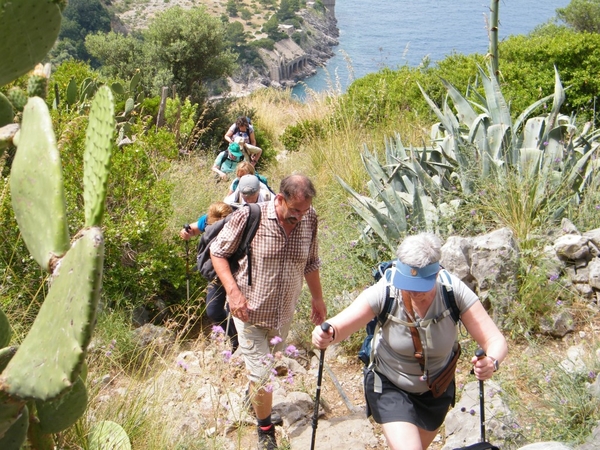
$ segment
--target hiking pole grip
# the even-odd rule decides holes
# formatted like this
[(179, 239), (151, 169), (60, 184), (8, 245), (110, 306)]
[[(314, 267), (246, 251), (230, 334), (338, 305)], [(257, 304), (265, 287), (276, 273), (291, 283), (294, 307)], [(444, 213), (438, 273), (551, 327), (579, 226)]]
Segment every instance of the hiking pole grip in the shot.
[[(318, 424), (318, 415), (320, 399), (320, 394), (322, 381), (324, 362), (325, 350), (321, 348), (320, 353), (317, 381), (317, 386), (316, 390), (314, 411), (312, 421), (312, 434), (311, 445), (310, 449), (314, 450), (316, 436), (316, 432)], [(321, 325), (321, 330), (327, 333), (331, 325), (324, 321)]]
[[(485, 431), (485, 417), (484, 394), (484, 381), (479, 379), (479, 392), (480, 414), (480, 424), (481, 438), (481, 442), (486, 442)], [(484, 350), (479, 348), (475, 351), (475, 355), (478, 360), (487, 356)]]

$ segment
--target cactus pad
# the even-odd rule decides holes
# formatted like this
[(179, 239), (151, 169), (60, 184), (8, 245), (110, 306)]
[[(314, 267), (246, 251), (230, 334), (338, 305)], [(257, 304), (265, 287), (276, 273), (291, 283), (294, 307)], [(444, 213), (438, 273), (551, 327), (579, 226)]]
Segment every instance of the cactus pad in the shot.
[(40, 97), (46, 99), (47, 94), (48, 79), (44, 76), (36, 75), (34, 74), (29, 77), (28, 81), (27, 92), (29, 97), (33, 97), (35, 96)]
[(0, 93), (0, 127), (9, 124), (13, 122), (14, 114), (13, 108), (11, 103), (7, 97)]
[(11, 347), (7, 347), (0, 349), (0, 373), (4, 370), (16, 352), (18, 348), (18, 346), (9, 346)]
[(22, 112), (27, 102), (28, 98), (27, 93), (22, 89), (18, 87), (11, 87), (7, 93), (7, 97), (10, 102), (15, 110)]
[(66, 92), (65, 100), (68, 105), (71, 106), (75, 104), (78, 98), (78, 88), (76, 80), (73, 78), (71, 78), (67, 87)]
[(78, 379), (95, 323), (96, 310), (100, 294), (104, 249), (103, 237), (100, 229), (95, 227), (84, 230), (60, 262), (48, 294), (29, 332), (15, 355), (0, 376), (0, 394), (7, 393), (13, 398), (43, 400), (54, 399), (63, 393)]
[(117, 450), (131, 450), (131, 445), (128, 436), (121, 426), (114, 422), (110, 421), (103, 421), (94, 425), (91, 430), (88, 445), (89, 450), (102, 450), (106, 449)]
[(27, 406), (23, 406), (20, 416), (16, 420), (4, 433), (0, 440), (0, 449), (5, 450), (20, 450), (22, 445), (26, 439), (29, 422), (29, 414)]
[(65, 394), (57, 399), (43, 402), (37, 400), (36, 407), (41, 432), (45, 434), (57, 433), (66, 429), (73, 425), (83, 414), (87, 407), (88, 397), (86, 387), (80, 376), (72, 387)]
[(31, 70), (35, 65), (41, 61), (52, 47), (59, 33), (61, 24), (61, 15), (60, 8), (54, 3), (43, 0), (0, 0), (0, 62), (0, 86), (6, 84)]
[(41, 98), (35, 97), (30, 99), (24, 111), (18, 146), (11, 170), (10, 185), (14, 213), (25, 243), (35, 261), (45, 270), (50, 270), (50, 260), (55, 256), (61, 256), (69, 249), (69, 240), (66, 217), (66, 209), (60, 158), (49, 112), (46, 104)]
[(106, 192), (110, 158), (113, 144), (113, 137), (115, 128), (113, 96), (111, 90), (106, 86), (102, 86), (98, 91), (93, 100), (89, 118), (89, 122), (86, 134), (86, 145), (84, 155), (84, 176), (83, 180), (85, 209), (85, 226), (100, 226), (102, 221)]
[(12, 334), (10, 325), (8, 319), (2, 310), (0, 310), (0, 348), (6, 347), (10, 342), (11, 338), (11, 334)]

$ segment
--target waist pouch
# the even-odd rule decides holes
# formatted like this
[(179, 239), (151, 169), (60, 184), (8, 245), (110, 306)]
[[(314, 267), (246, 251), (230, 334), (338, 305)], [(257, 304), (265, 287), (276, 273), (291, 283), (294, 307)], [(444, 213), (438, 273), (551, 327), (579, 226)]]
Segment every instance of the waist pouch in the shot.
[(434, 398), (441, 396), (447, 389), (454, 378), (458, 360), (460, 356), (461, 352), (461, 347), (459, 343), (457, 343), (457, 347), (452, 358), (440, 374), (433, 379), (427, 381), (429, 387), (432, 392)]

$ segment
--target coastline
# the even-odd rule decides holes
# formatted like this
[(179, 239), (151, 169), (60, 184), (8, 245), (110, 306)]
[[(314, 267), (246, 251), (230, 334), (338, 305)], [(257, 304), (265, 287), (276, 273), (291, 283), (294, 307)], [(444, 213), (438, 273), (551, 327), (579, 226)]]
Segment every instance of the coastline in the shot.
[(334, 12), (322, 14), (317, 12), (312, 8), (306, 8), (298, 12), (302, 20), (302, 30), (296, 30), (288, 27), (285, 31), (291, 36), (298, 31), (305, 35), (307, 39), (298, 45), (290, 38), (284, 40), (277, 43), (273, 51), (261, 50), (261, 56), (267, 67), (263, 72), (250, 67), (242, 67), (240, 73), (227, 79), (231, 90), (226, 97), (241, 97), (246, 96), (261, 88), (272, 87), (283, 89), (292, 88), (305, 79), (316, 74), (317, 68), (325, 65), (329, 59), (334, 56), (333, 48), (339, 44), (339, 31)]

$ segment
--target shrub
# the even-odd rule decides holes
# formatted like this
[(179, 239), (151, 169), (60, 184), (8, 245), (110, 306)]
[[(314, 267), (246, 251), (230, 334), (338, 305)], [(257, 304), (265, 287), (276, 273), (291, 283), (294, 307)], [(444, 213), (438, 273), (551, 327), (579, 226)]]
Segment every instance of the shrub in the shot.
[(302, 145), (306, 143), (310, 140), (324, 135), (323, 125), (321, 121), (311, 120), (303, 120), (296, 124), (288, 126), (280, 138), (280, 140), (284, 146), (288, 151), (298, 151)]

